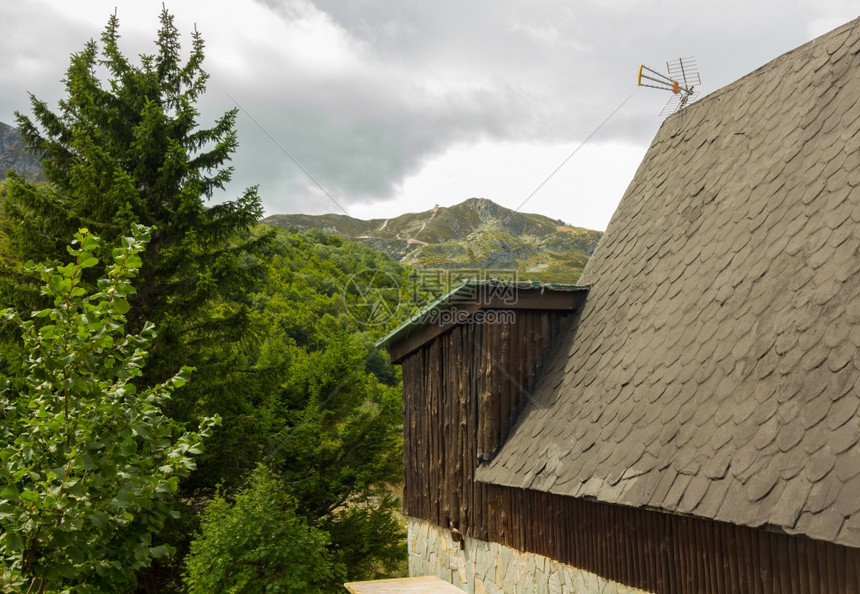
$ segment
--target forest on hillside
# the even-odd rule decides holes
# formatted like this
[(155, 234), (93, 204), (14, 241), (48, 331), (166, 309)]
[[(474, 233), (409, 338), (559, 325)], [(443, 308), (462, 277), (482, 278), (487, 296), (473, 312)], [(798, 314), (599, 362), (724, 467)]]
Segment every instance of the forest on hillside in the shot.
[(260, 225), (262, 206), (255, 187), (233, 200), (209, 203), (230, 179), (229, 157), (237, 150), (234, 109), (205, 128), (198, 121), (197, 101), (206, 88), (203, 39), (195, 31), (185, 60), (172, 16), (163, 9), (154, 52), (133, 63), (120, 51), (118, 19), (112, 15), (101, 37), (73, 55), (65, 75), (66, 95), (56, 112), (33, 96), (29, 114), (17, 113), (17, 126), (28, 147), (39, 155), (47, 182), (33, 182), (12, 172), (0, 187), (0, 591), (53, 592), (199, 592), (226, 591), (337, 592), (344, 581), (402, 574), (406, 559), (405, 529), (398, 512), (402, 457), (400, 373), (374, 344), (415, 310), (424, 296), (410, 288), (409, 272), (388, 255), (325, 233)]

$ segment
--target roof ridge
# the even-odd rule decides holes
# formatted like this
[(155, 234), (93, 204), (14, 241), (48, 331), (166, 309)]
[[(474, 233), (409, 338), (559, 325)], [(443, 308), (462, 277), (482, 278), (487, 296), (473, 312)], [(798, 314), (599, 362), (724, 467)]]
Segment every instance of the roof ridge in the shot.
[(764, 64), (733, 81), (701, 97), (684, 108), (668, 116), (663, 122), (673, 120), (685, 112), (692, 109), (701, 104), (717, 99), (726, 92), (730, 92), (737, 86), (741, 84), (748, 78), (765, 73), (770, 69), (778, 67), (781, 62), (793, 55), (810, 49), (823, 39), (837, 36), (844, 31), (848, 31), (860, 26), (860, 16), (853, 19), (794, 48), (781, 53)]

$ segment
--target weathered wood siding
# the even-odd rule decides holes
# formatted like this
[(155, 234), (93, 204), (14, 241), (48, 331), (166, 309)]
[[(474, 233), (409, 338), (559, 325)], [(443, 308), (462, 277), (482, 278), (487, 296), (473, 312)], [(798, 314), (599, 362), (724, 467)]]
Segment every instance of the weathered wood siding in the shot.
[(472, 537), (543, 555), (631, 586), (659, 593), (860, 594), (860, 551), (799, 536), (792, 536), (730, 524), (474, 482), (478, 461), (491, 458), (502, 443), (525, 402), (520, 386), (530, 390), (541, 360), (564, 319), (560, 312), (519, 311), (513, 323), (461, 325), (439, 336), (403, 358), (404, 398), (404, 507), (407, 514)]
[(487, 533), (477, 537), (552, 558), (611, 580), (651, 592), (677, 594), (701, 593), (706, 594), (829, 594), (860, 593), (860, 550), (815, 540), (725, 523), (591, 501), (534, 491), (484, 485), (487, 508)]
[(512, 322), (459, 325), (408, 355), (402, 362), (404, 383), (404, 447), (405, 489), (404, 506), (408, 514), (432, 521), (441, 526), (473, 531), (472, 525), (482, 527), (476, 534), (486, 534), (486, 487), (475, 486), (474, 473), (478, 460), (489, 460), (504, 441), (527, 397), (519, 387), (531, 390), (535, 373), (546, 350), (567, 318), (561, 311), (515, 311)]

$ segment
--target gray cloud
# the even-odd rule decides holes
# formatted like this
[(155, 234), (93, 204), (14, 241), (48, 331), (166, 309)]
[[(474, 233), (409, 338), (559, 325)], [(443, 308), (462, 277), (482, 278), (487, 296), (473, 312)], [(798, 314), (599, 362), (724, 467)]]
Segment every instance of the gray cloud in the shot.
[[(232, 105), (228, 93), (247, 111), (239, 116), (240, 151), (234, 161), (236, 172), (230, 195), (258, 182), (269, 210), (319, 212), (334, 206), (266, 136), (266, 132), (295, 157), (337, 200), (347, 205), (395, 197), (404, 180), (453, 146), (484, 140), (544, 144), (580, 142), (635, 89), (635, 72), (641, 62), (657, 67), (673, 57), (696, 55), (706, 92), (717, 89), (812, 37), (811, 24), (833, 21), (833, 26), (852, 17), (850, 2), (788, 2), (779, 11), (739, 1), (695, 5), (677, 0), (620, 0), (615, 2), (546, 0), (399, 2), (370, 0), (238, 0), (229, 12), (209, 4), (167, 3), (185, 34), (195, 20), (207, 41), (210, 90), (201, 105), (204, 125)], [(100, 33), (113, 6), (75, 16), (47, 1), (40, 5), (17, 3), (7, 7), (0, 28), (0, 50), (6, 58), (0, 69), (5, 84), (0, 87), (0, 120), (9, 121), (13, 109), (27, 110), (26, 90), (52, 102), (61, 96), (60, 80), (71, 53)], [(619, 141), (645, 147), (661, 121), (655, 116), (666, 98), (656, 91), (641, 89), (591, 142)], [(154, 36), (160, 2), (146, 2), (144, 8), (118, 8), (127, 55), (152, 50), (144, 42)], [(38, 16), (39, 34), (34, 36), (30, 22)]]

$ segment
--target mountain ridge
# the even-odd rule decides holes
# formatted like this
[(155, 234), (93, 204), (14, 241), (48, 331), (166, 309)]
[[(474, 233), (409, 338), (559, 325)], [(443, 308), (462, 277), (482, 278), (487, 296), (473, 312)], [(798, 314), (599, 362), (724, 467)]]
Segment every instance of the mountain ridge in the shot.
[(419, 269), (464, 269), (474, 273), (476, 268), (488, 273), (546, 282), (575, 282), (603, 233), (569, 225), (563, 221), (538, 214), (513, 211), (485, 198), (471, 198), (450, 207), (439, 207), (416, 213), (406, 213), (397, 217), (362, 220), (338, 214), (309, 215), (301, 214), (278, 214), (263, 218), (262, 223), (300, 230), (315, 229), (362, 243), (386, 252), (399, 261)]

